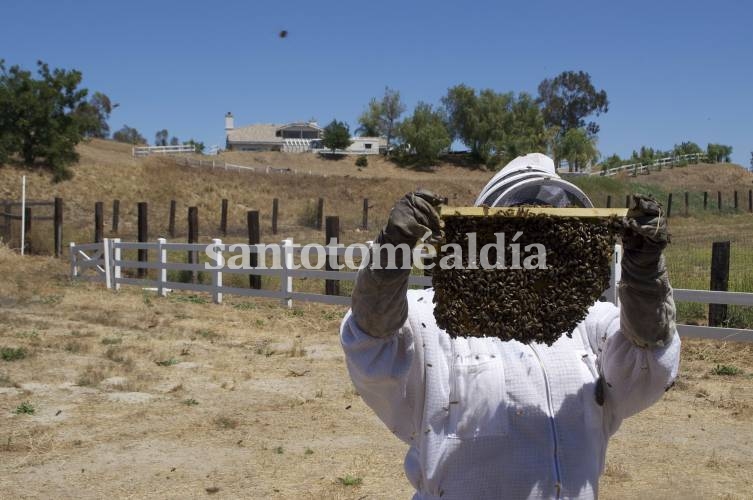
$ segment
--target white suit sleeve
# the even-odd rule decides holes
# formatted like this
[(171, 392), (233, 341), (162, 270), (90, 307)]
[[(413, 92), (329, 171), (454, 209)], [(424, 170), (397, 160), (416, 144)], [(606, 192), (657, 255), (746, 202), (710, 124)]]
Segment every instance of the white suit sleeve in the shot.
[(616, 431), (622, 420), (647, 408), (660, 399), (665, 391), (670, 387), (678, 373), (680, 354), (680, 338), (674, 325), (668, 342), (663, 346), (651, 348), (638, 347), (622, 334), (620, 327), (620, 310), (611, 303), (597, 303), (592, 309), (585, 321), (586, 331), (591, 345), (597, 355), (599, 370), (604, 380), (604, 407), (609, 435)]
[(359, 328), (349, 310), (341, 326), (341, 343), (345, 353), (348, 370), (352, 381), (364, 401), (395, 435), (408, 444), (416, 433), (415, 424), (420, 421), (423, 397), (423, 371), (417, 368), (424, 366), (420, 359), (423, 350), (417, 348), (408, 321), (396, 334), (381, 338), (372, 337)]

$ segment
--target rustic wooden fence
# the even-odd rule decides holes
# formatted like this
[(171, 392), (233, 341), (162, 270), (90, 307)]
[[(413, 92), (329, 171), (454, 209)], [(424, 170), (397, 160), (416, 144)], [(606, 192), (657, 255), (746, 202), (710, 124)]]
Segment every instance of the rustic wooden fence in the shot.
[[(79, 245), (70, 243), (71, 267), (71, 277), (105, 283), (108, 289), (118, 290), (121, 285), (131, 285), (154, 289), (160, 295), (166, 295), (169, 290), (185, 290), (208, 293), (216, 303), (221, 303), (223, 294), (279, 299), (285, 307), (292, 307), (293, 301), (305, 301), (344, 305), (350, 305), (350, 297), (337, 294), (337, 290), (331, 283), (354, 280), (357, 273), (353, 270), (345, 271), (294, 268), (294, 258), (301, 253), (301, 247), (287, 239), (278, 244), (265, 246), (279, 254), (279, 265), (262, 268), (229, 269), (226, 265), (216, 269), (208, 269), (194, 258), (187, 262), (170, 262), (168, 252), (187, 252), (196, 255), (206, 250), (207, 244), (168, 243), (164, 238), (154, 242), (122, 242), (118, 239), (105, 239), (100, 243)], [(675, 289), (674, 294), (676, 302), (688, 301), (714, 305), (734, 305), (753, 306), (753, 293)], [(709, 326), (677, 325), (681, 336), (753, 342), (753, 329), (726, 328)], [(274, 276), (280, 284), (276, 289), (263, 289), (224, 285), (223, 277), (234, 274), (253, 276)], [(168, 271), (178, 271), (191, 273), (209, 273), (210, 284), (178, 281), (168, 278)], [(295, 290), (294, 279), (314, 279), (325, 280), (325, 293)], [(619, 279), (619, 250), (613, 263), (612, 286), (606, 295), (608, 300), (616, 302), (617, 298), (614, 285)], [(148, 261), (123, 259), (123, 251), (147, 251), (156, 256), (156, 260)], [(431, 287), (431, 277), (412, 275), (408, 284), (415, 286)], [(125, 272), (131, 275), (140, 269), (150, 269), (156, 271), (156, 277), (125, 277)], [(325, 254), (342, 257), (347, 250), (341, 246), (327, 245)], [(351, 249), (353, 258), (362, 257), (367, 250), (368, 244)], [(235, 254), (227, 249), (222, 254), (226, 262)], [(214, 239), (212, 245), (222, 245), (222, 240)], [(252, 252), (258, 251), (258, 247), (248, 246)]]

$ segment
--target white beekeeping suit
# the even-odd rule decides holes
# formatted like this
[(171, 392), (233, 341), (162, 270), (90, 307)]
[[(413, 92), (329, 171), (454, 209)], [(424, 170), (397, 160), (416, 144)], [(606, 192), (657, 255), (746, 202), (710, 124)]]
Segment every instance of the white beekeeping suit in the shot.
[[(433, 290), (407, 290), (408, 270), (362, 269), (358, 274), (352, 305), (341, 326), (341, 340), (351, 378), (362, 397), (391, 431), (409, 446), (405, 462), (406, 475), (416, 491), (415, 499), (556, 498), (596, 498), (608, 440), (623, 420), (656, 402), (676, 377), (681, 344), (674, 324), (674, 306), (662, 256), (667, 226), (655, 201), (636, 196), (636, 207), (629, 212), (620, 290), (621, 309), (609, 303), (595, 303), (570, 337), (564, 336), (550, 346), (487, 338), (452, 338), (435, 324), (433, 312)], [(531, 202), (556, 206), (592, 206), (580, 189), (558, 178), (550, 159), (541, 154), (518, 158), (497, 174), (484, 189), (476, 203), (499, 206)], [(376, 242), (413, 245), (426, 230), (440, 231), (432, 204), (438, 200), (427, 193), (411, 193), (397, 203)]]

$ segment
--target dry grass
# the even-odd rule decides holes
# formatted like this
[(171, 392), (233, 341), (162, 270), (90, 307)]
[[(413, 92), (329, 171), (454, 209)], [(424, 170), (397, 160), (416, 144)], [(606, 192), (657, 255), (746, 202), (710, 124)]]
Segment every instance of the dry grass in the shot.
[[(2, 298), (0, 344), (27, 348), (33, 355), (13, 362), (0, 362), (0, 410), (7, 419), (0, 432), (0, 476), (4, 478), (3, 495), (10, 497), (140, 497), (183, 498), (204, 495), (206, 488), (218, 487), (222, 496), (262, 498), (318, 498), (407, 497), (411, 490), (401, 471), (405, 447), (381, 425), (353, 389), (345, 368), (336, 332), (344, 308), (320, 305), (302, 305), (287, 313), (275, 301), (227, 299), (223, 306), (153, 296), (147, 305), (140, 290), (126, 289), (115, 295), (95, 285), (68, 282), (66, 263), (40, 257), (21, 257), (0, 247), (0, 294)], [(718, 495), (745, 498), (751, 479), (753, 447), (749, 434), (753, 389), (753, 346), (705, 341), (685, 341), (680, 381), (657, 406), (626, 422), (610, 444), (606, 473), (601, 482), (602, 499), (640, 496), (702, 498)], [(734, 377), (712, 374), (716, 365), (735, 365), (746, 372)], [(13, 413), (25, 401), (36, 409), (33, 415)], [(155, 362), (172, 359), (178, 363), (160, 366)]]

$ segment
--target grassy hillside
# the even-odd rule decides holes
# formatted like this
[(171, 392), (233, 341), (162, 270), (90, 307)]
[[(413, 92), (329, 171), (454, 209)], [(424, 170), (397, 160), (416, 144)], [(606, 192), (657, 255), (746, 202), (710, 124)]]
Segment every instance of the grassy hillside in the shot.
[[(325, 199), (325, 215), (337, 215), (341, 217), (342, 238), (345, 243), (372, 239), (383, 224), (393, 203), (404, 193), (419, 188), (426, 188), (448, 197), (452, 205), (471, 205), (476, 195), (494, 173), (446, 164), (439, 165), (430, 171), (418, 171), (399, 167), (380, 157), (369, 158), (369, 167), (358, 169), (352, 157), (334, 161), (306, 155), (275, 153), (224, 153), (218, 159), (237, 164), (292, 169), (306, 173), (270, 174), (178, 166), (171, 158), (133, 159), (130, 146), (108, 141), (95, 140), (79, 146), (81, 162), (74, 167), (75, 177), (69, 181), (53, 185), (49, 173), (8, 166), (0, 167), (0, 198), (18, 199), (20, 195), (20, 176), (28, 176), (28, 197), (35, 199), (65, 198), (64, 241), (91, 241), (93, 234), (93, 208), (96, 201), (105, 202), (105, 234), (110, 235), (112, 199), (121, 200), (120, 230), (117, 236), (126, 239), (136, 239), (136, 202), (149, 202), (149, 238), (167, 236), (169, 200), (177, 200), (177, 239), (184, 240), (187, 230), (187, 206), (199, 206), (201, 240), (206, 241), (218, 236), (221, 199), (229, 198), (229, 234), (224, 241), (244, 241), (246, 237), (246, 211), (261, 210), (263, 241), (274, 242), (290, 236), (299, 242), (324, 241), (324, 235), (310, 227), (318, 197)], [(634, 192), (651, 193), (665, 203), (670, 192), (674, 200), (670, 226), (674, 242), (667, 253), (674, 286), (684, 288), (708, 288), (711, 241), (732, 240), (732, 270), (730, 290), (753, 291), (753, 215), (747, 212), (747, 191), (753, 187), (753, 175), (738, 166), (722, 164), (708, 165), (701, 164), (633, 177), (577, 177), (572, 180), (584, 189), (598, 206), (605, 206), (610, 195), (612, 206), (624, 206), (626, 194)], [(43, 253), (52, 250), (51, 223), (36, 221), (31, 233), (32, 248)], [(692, 320), (703, 321), (705, 306), (684, 303), (681, 312)], [(280, 200), (279, 232), (271, 235), (271, 210), (273, 197)], [(363, 197), (370, 199), (369, 231), (361, 231)], [(738, 190), (740, 210), (734, 212), (731, 208), (733, 190)], [(684, 191), (690, 191), (689, 216), (684, 216)], [(723, 193), (723, 211), (717, 209), (717, 190)], [(703, 190), (709, 191), (708, 208), (703, 210)], [(50, 212), (35, 208), (36, 215)]]

